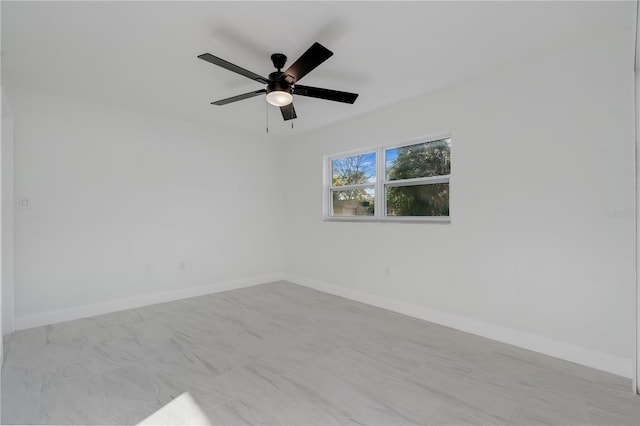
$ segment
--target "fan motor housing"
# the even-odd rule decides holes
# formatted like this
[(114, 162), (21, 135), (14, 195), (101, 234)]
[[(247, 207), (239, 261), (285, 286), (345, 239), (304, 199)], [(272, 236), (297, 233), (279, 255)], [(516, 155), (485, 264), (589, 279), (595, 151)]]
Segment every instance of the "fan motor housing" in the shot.
[(285, 79), (281, 79), (282, 73), (280, 72), (274, 72), (269, 75), (269, 82), (267, 85), (267, 92), (269, 93), (273, 91), (286, 91), (290, 93), (292, 92), (291, 85)]

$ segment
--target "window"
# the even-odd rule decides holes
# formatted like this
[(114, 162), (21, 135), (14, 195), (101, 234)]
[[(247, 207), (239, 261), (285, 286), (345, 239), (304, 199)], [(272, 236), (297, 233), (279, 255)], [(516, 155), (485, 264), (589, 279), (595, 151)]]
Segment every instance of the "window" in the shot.
[(384, 184), (385, 202), (385, 215), (390, 217), (415, 216), (449, 216), (449, 178), (451, 165), (450, 160), (450, 138), (385, 149), (385, 180)]
[(451, 171), (450, 144), (450, 136), (438, 137), (426, 137), (399, 144), (326, 157), (325, 162), (328, 172), (327, 182), (328, 194), (326, 215), (329, 219), (352, 220), (384, 220), (395, 221), (408, 220), (449, 221), (449, 183)]
[(331, 181), (329, 185), (331, 211), (330, 216), (336, 217), (353, 216), (373, 216), (375, 211), (376, 161), (377, 152), (364, 152), (352, 155), (334, 158), (329, 161)]

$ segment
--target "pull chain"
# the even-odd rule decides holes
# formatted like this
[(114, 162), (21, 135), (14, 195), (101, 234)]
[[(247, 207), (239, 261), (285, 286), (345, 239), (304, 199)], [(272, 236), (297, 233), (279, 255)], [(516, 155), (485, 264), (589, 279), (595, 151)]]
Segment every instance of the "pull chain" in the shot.
[(265, 102), (266, 112), (266, 132), (268, 135), (269, 131), (268, 112), (268, 110), (269, 108), (268, 103)]

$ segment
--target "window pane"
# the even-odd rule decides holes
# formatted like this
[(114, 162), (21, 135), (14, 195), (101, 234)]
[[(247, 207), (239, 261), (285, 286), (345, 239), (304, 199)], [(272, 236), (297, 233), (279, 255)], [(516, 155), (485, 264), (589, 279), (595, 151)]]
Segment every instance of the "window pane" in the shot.
[(440, 140), (395, 148), (386, 150), (386, 162), (385, 167), (387, 180), (396, 180), (448, 175), (450, 174), (450, 139)]
[(331, 186), (335, 187), (349, 185), (371, 183), (375, 183), (376, 179), (376, 152), (362, 154), (335, 159), (331, 161), (331, 169), (332, 179)]
[(449, 216), (449, 183), (389, 187), (386, 188), (387, 216)]
[(332, 216), (374, 216), (374, 188), (365, 188), (367, 189), (349, 190), (340, 190), (332, 191), (332, 205), (333, 207)]

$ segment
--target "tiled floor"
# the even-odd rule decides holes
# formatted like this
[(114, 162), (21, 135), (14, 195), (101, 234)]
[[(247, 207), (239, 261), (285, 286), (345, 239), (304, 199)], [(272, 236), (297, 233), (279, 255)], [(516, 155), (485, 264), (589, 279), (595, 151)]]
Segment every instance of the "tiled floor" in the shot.
[(156, 412), (146, 423), (283, 424), (385, 424), (510, 424), (514, 425), (561, 424), (640, 425), (640, 398), (632, 395), (630, 381), (619, 377), (284, 282), (279, 282), (18, 332), (6, 341), (6, 362), (2, 374), (2, 423), (93, 424), (136, 424)]

